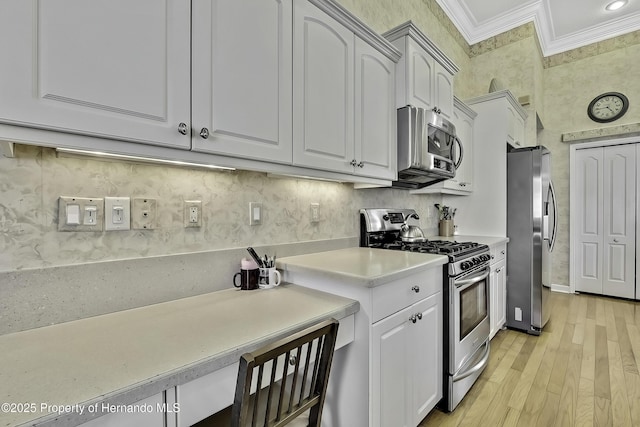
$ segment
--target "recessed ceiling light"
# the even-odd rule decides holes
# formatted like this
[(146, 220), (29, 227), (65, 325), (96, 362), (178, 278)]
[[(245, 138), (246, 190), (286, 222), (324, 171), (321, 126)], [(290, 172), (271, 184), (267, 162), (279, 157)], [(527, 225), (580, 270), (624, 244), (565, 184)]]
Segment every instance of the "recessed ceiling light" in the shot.
[(617, 0), (608, 4), (605, 8), (606, 10), (610, 11), (614, 11), (619, 9), (625, 5), (626, 5), (627, 1), (628, 0)]

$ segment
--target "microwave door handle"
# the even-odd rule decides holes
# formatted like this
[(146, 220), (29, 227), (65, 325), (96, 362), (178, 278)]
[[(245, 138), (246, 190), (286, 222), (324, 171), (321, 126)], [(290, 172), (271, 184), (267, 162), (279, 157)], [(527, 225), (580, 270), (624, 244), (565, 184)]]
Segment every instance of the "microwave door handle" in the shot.
[(413, 141), (413, 145), (414, 149), (413, 153), (414, 157), (412, 162), (414, 167), (420, 167), (422, 162), (422, 152), (424, 137), (424, 125), (425, 113), (424, 109), (420, 108), (416, 108), (416, 126), (417, 128), (414, 134), (415, 141)]
[(458, 145), (460, 149), (460, 154), (458, 159), (456, 163), (455, 164), (455, 169), (457, 170), (459, 167), (463, 159), (464, 151), (463, 145), (458, 137), (456, 135), (455, 140), (455, 141)]

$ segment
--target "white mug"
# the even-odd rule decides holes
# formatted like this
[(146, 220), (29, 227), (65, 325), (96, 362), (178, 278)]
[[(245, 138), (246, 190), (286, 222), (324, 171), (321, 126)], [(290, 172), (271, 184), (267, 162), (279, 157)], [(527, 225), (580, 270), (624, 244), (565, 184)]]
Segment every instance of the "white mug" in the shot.
[(279, 271), (274, 267), (269, 268), (260, 268), (259, 287), (265, 289), (271, 288), (277, 286), (281, 283), (281, 275)]

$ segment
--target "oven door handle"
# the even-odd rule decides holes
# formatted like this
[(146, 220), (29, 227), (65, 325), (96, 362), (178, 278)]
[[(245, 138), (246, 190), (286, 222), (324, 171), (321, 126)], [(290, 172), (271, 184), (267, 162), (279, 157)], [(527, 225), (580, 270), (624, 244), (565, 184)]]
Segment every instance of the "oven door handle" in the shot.
[(461, 291), (474, 284), (478, 282), (487, 278), (490, 274), (490, 266), (487, 266), (481, 273), (470, 278), (459, 281), (455, 280), (454, 283), (457, 289)]
[(490, 354), (490, 348), (489, 341), (485, 342), (486, 351), (481, 360), (472, 367), (466, 371), (457, 375), (453, 376), (452, 381), (456, 382), (466, 378), (483, 369), (488, 363), (489, 358)]

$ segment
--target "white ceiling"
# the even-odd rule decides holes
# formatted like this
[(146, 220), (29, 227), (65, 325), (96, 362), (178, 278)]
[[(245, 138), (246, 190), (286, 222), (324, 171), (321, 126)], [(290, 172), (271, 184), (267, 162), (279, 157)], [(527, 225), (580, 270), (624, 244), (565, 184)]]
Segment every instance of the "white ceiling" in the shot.
[(544, 56), (549, 56), (640, 29), (640, 0), (629, 0), (625, 7), (613, 12), (605, 10), (605, 6), (613, 0), (440, 0), (436, 0), (456, 26), (469, 44), (474, 44), (528, 22), (534, 22)]

